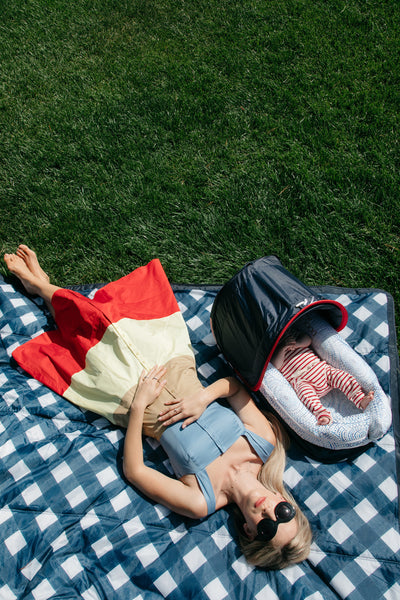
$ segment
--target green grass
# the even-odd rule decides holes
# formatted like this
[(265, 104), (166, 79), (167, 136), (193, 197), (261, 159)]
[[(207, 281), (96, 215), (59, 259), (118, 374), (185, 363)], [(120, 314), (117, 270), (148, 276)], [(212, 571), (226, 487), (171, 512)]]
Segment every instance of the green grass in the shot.
[(243, 0), (239, 1), (129, 0), (21, 0), (1, 1), (0, 36), (0, 252), (12, 252), (21, 241), (35, 248), (54, 280), (62, 285), (113, 280), (158, 255), (172, 282), (223, 283), (248, 261), (267, 254), (277, 254), (288, 268), (306, 283), (383, 288), (392, 293), (400, 309), (399, 94), (399, 46), (400, 22), (397, 0)]

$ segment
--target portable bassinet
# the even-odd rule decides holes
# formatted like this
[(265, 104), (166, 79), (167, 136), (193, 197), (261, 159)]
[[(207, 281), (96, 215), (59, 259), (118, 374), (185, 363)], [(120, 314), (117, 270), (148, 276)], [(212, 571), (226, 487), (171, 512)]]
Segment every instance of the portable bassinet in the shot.
[[(345, 307), (338, 301), (326, 298), (305, 285), (284, 268), (277, 256), (268, 256), (249, 263), (227, 283), (222, 288), (216, 296), (211, 313), (212, 330), (218, 346), (226, 359), (246, 386), (261, 395), (299, 440), (309, 444), (310, 455), (318, 456), (318, 448), (342, 451), (362, 447), (380, 438), (389, 428), (391, 421), (390, 403), (371, 367), (338, 333), (346, 326), (348, 316)], [(270, 362), (279, 341), (291, 325), (300, 321), (302, 328), (311, 336), (313, 350), (327, 362), (352, 374), (366, 390), (374, 389), (374, 399), (365, 411), (358, 410), (337, 390), (332, 390), (322, 401), (333, 414), (333, 423), (326, 426), (317, 425), (315, 417), (298, 398), (292, 387), (282, 375)]]

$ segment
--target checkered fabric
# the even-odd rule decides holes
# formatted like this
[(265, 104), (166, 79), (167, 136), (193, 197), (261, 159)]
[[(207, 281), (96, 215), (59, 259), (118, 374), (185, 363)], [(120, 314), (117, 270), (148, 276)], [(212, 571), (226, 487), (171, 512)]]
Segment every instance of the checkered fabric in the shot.
[[(150, 600), (159, 598), (220, 600), (229, 599), (281, 600), (396, 599), (400, 597), (400, 538), (398, 529), (397, 494), (394, 439), (392, 430), (356, 459), (328, 465), (309, 460), (294, 444), (289, 453), (285, 480), (312, 524), (315, 536), (310, 558), (302, 564), (277, 572), (267, 572), (248, 565), (239, 550), (230, 509), (222, 510), (201, 521), (186, 519), (145, 498), (124, 480), (122, 471), (123, 431), (91, 413), (82, 411), (26, 375), (10, 359), (13, 348), (54, 325), (39, 300), (34, 302), (0, 279), (0, 596), (0, 600), (62, 598), (92, 600)], [(210, 310), (216, 293), (212, 289), (177, 288), (175, 293), (190, 332), (200, 376), (205, 384), (230, 372), (214, 344), (209, 325)], [(379, 365), (372, 364), (385, 390), (390, 394), (389, 329), (387, 307), (378, 301), (379, 313), (360, 320), (370, 309), (369, 294), (355, 292), (347, 296), (350, 319), (346, 337), (369, 361), (378, 336), (387, 346), (387, 359)], [(144, 446), (146, 464), (171, 474), (170, 462), (157, 442), (146, 438)], [(366, 344), (372, 347), (365, 353)]]

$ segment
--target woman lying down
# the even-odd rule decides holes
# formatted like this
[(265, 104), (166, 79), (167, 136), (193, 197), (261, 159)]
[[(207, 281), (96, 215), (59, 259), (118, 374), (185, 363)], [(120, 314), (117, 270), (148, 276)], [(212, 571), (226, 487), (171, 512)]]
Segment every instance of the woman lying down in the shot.
[[(9, 270), (19, 278), (28, 293), (38, 295), (46, 302), (57, 324), (57, 330), (43, 334), (19, 347), (13, 355), (19, 364), (34, 377), (79, 406), (105, 416), (113, 423), (126, 427), (123, 466), (127, 480), (151, 499), (186, 517), (202, 518), (230, 504), (236, 505), (238, 534), (242, 550), (249, 562), (262, 568), (279, 569), (300, 562), (308, 556), (312, 537), (309, 523), (283, 484), (287, 438), (273, 416), (262, 414), (246, 391), (233, 376), (222, 378), (204, 388), (198, 379), (188, 333), (171, 288), (158, 260), (154, 260), (123, 278), (100, 289), (92, 299), (51, 284), (48, 276), (41, 268), (35, 253), (25, 245), (19, 245), (16, 254), (6, 254), (4, 258)], [(170, 459), (176, 478), (167, 476), (144, 464), (142, 433), (159, 441)], [(81, 364), (70, 380), (69, 387), (57, 382), (69, 363)], [(214, 401), (226, 397), (229, 407)], [(91, 347), (83, 360), (86, 345)]]

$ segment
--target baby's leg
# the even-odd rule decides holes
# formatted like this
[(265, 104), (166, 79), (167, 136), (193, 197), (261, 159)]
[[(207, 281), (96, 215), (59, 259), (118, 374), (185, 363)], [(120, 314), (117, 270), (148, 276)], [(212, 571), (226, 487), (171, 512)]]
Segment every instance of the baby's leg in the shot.
[(374, 396), (374, 391), (372, 390), (368, 392), (361, 401), (360, 403), (360, 407), (361, 409), (365, 409), (370, 403), (373, 400)]
[(360, 385), (353, 376), (346, 372), (328, 365), (327, 368), (327, 380), (329, 385), (333, 388), (338, 389), (343, 392), (350, 401), (354, 403), (357, 408), (361, 409), (365, 409), (374, 397), (374, 391), (371, 391), (365, 394)]
[(330, 412), (322, 404), (313, 386), (309, 383), (305, 381), (298, 381), (294, 387), (295, 390), (299, 398), (308, 409), (316, 416), (318, 425), (329, 425), (332, 421), (332, 417)]

